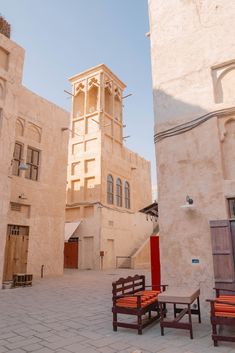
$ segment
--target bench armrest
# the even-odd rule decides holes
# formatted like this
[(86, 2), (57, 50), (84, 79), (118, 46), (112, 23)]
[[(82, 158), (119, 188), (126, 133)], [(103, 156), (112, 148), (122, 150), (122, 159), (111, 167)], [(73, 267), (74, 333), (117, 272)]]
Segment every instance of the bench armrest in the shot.
[(165, 291), (167, 286), (169, 286), (164, 284), (165, 285), (160, 284), (162, 285), (148, 285), (144, 287), (147, 288), (152, 288), (154, 291), (154, 287), (159, 288), (161, 289), (161, 287), (163, 291)]
[(234, 293), (235, 296), (235, 289), (233, 289), (219, 288), (215, 287), (213, 288), (216, 292), (216, 296), (217, 298), (220, 294), (220, 291), (229, 292)]
[(222, 304), (233, 306), (235, 306), (235, 302), (224, 301), (218, 300), (216, 298), (214, 299), (207, 299), (206, 301), (211, 303), (213, 304), (217, 303)]

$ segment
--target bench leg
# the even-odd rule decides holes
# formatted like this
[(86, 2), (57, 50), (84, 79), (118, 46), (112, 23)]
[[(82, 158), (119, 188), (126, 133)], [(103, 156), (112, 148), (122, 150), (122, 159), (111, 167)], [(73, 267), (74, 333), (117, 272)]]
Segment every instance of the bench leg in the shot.
[(161, 336), (164, 336), (164, 332), (163, 321), (165, 320), (163, 320), (165, 316), (164, 311), (164, 304), (160, 303), (159, 302), (160, 308), (160, 322), (161, 332)]
[(116, 333), (117, 329), (117, 323), (116, 325), (117, 319), (117, 313), (113, 313), (113, 331), (115, 331)]
[(212, 333), (212, 338), (214, 342), (214, 345), (215, 347), (218, 346), (218, 342), (216, 338), (214, 337), (217, 336), (217, 328), (216, 324), (212, 323), (212, 329), (213, 335)]
[(174, 318), (176, 318), (176, 304), (173, 304), (174, 312)]
[(198, 296), (197, 301), (198, 313), (198, 317), (199, 323), (201, 323), (201, 319), (200, 306), (200, 301)]
[(142, 335), (142, 316), (140, 315), (138, 315), (138, 334), (141, 335)]

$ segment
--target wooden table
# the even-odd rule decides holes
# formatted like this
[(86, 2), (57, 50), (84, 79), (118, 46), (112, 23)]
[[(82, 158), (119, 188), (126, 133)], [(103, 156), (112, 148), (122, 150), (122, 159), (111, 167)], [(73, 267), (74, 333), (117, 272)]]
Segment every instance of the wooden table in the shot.
[[(186, 329), (190, 331), (190, 338), (193, 339), (192, 317), (190, 316), (193, 314), (198, 315), (199, 324), (201, 322), (200, 305), (199, 297), (200, 293), (200, 289), (179, 287), (169, 287), (166, 291), (159, 294), (158, 299), (160, 307), (160, 317), (161, 335), (164, 336), (164, 327)], [(174, 310), (174, 319), (171, 321), (166, 319), (165, 308), (167, 303), (173, 304)], [(188, 315), (188, 322), (179, 322), (187, 313)], [(196, 300), (197, 302), (197, 308), (191, 308), (191, 304)], [(176, 306), (180, 304), (181, 308)]]

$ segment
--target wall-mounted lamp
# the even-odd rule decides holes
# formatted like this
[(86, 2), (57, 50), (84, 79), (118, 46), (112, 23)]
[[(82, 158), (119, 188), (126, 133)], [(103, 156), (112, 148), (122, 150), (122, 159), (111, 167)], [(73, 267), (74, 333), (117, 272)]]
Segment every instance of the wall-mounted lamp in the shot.
[(186, 197), (186, 203), (184, 205), (180, 206), (181, 208), (186, 209), (191, 209), (191, 210), (195, 208), (193, 203), (194, 203), (193, 199), (188, 195)]
[(22, 200), (26, 200), (27, 198), (24, 193), (21, 194), (17, 197)]
[(194, 204), (193, 203), (193, 199), (188, 195), (186, 197), (186, 203), (188, 203), (190, 205)]

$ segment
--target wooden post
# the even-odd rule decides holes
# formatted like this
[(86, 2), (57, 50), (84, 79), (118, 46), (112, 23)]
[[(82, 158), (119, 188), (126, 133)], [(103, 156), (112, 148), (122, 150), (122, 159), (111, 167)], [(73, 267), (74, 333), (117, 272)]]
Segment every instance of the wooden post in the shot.
[(159, 289), (160, 283), (161, 285), (160, 266), (160, 257), (159, 240), (159, 236), (157, 235), (153, 235), (151, 236), (150, 237), (150, 241), (151, 261), (151, 273), (152, 285), (152, 289)]

